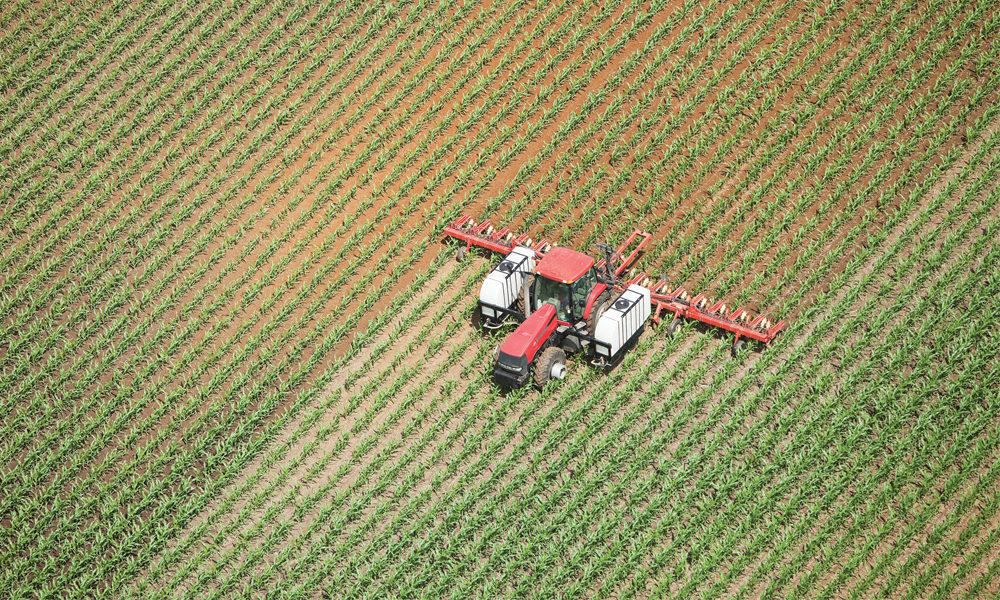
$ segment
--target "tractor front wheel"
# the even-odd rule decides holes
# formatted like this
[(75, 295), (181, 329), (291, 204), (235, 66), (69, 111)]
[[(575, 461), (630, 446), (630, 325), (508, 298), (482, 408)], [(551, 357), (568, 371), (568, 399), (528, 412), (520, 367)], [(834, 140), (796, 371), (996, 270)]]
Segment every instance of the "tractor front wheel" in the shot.
[(534, 372), (534, 378), (535, 384), (539, 387), (543, 387), (546, 382), (550, 379), (564, 379), (566, 374), (566, 354), (561, 348), (553, 346), (544, 349), (538, 357), (536, 361)]

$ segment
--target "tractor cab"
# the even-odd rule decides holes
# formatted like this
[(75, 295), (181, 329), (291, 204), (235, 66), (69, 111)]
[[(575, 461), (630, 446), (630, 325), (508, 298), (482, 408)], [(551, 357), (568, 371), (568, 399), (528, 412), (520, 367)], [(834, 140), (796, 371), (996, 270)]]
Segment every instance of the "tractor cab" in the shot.
[(537, 263), (536, 276), (532, 297), (533, 303), (532, 310), (537, 312), (545, 303), (555, 307), (557, 319), (565, 323), (573, 323), (584, 317), (591, 294), (598, 282), (593, 258), (588, 255), (566, 248), (554, 247)]

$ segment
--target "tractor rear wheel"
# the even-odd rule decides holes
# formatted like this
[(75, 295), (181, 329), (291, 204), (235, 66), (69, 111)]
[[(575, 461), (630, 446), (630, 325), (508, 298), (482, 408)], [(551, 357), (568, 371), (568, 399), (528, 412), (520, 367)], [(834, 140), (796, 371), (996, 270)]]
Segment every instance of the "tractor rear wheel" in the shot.
[(596, 327), (601, 317), (607, 309), (611, 302), (611, 295), (608, 291), (604, 291), (596, 298), (592, 306), (591, 311), (587, 319), (587, 332), (589, 336), (594, 336), (596, 332)]
[(550, 346), (541, 352), (536, 361), (534, 372), (534, 378), (535, 384), (539, 387), (543, 387), (549, 379), (561, 379), (565, 378), (566, 370), (566, 353), (559, 347)]

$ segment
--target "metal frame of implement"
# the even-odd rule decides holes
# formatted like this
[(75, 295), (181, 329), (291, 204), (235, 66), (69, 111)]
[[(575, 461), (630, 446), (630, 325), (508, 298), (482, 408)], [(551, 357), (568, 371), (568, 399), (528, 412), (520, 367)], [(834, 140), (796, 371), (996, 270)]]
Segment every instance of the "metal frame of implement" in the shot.
[[(658, 324), (667, 314), (672, 314), (674, 319), (691, 319), (732, 332), (735, 336), (734, 344), (742, 338), (754, 339), (768, 345), (786, 328), (786, 321), (771, 323), (762, 314), (752, 318), (744, 306), (729, 313), (725, 304), (721, 301), (709, 305), (710, 301), (703, 293), (691, 297), (682, 286), (667, 293), (668, 283), (664, 278), (652, 284), (645, 273), (640, 272), (612, 286), (621, 293), (629, 284), (638, 284), (651, 289), (651, 319)], [(541, 257), (552, 247), (546, 240), (533, 241), (527, 234), (517, 235), (507, 227), (496, 228), (487, 220), (477, 224), (470, 215), (463, 215), (444, 229), (445, 234), (465, 242), (465, 250), (477, 246), (503, 254), (509, 253), (517, 245), (529, 247)], [(612, 258), (620, 261), (614, 272), (619, 277), (637, 257), (651, 237), (649, 233), (635, 231), (621, 246)], [(604, 268), (605, 258), (594, 264), (598, 271)]]

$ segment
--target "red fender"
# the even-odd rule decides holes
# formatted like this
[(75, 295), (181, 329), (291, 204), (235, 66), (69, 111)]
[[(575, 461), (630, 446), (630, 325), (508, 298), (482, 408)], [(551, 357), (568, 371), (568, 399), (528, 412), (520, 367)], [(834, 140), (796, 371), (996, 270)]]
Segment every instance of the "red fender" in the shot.
[[(594, 303), (601, 293), (608, 288), (607, 284), (598, 283), (591, 292), (588, 298), (582, 318), (587, 320), (589, 317)], [(592, 335), (593, 335), (593, 332), (588, 332)]]

